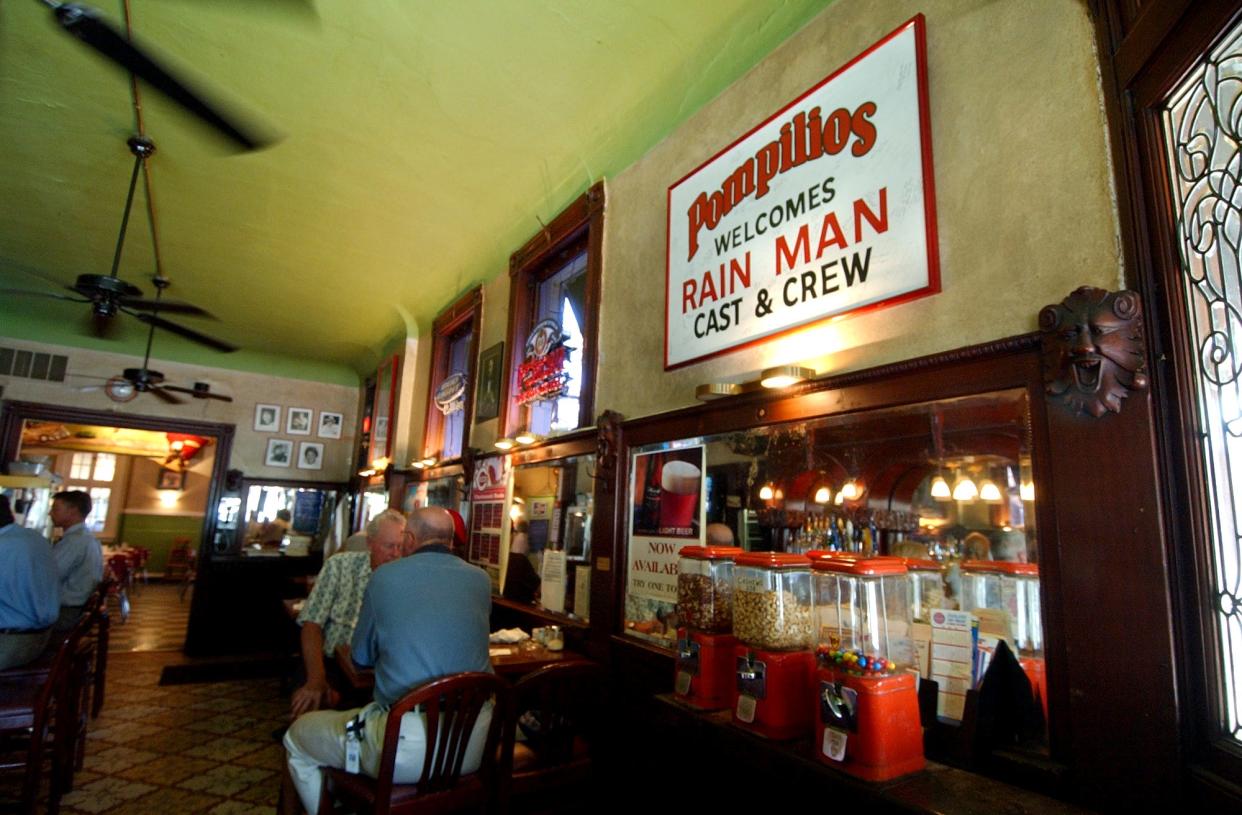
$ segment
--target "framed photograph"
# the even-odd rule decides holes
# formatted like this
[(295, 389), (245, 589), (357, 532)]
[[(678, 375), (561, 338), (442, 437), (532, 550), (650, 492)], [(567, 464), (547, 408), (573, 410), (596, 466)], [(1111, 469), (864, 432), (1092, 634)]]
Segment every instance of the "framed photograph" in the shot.
[(275, 467), (291, 467), (293, 451), (293, 441), (281, 439), (269, 439), (265, 459), (265, 465)]
[(254, 430), (258, 432), (279, 432), (280, 428), (280, 414), (281, 410), (280, 406), (267, 404), (257, 404), (256, 408), (254, 424)]
[(342, 432), (343, 416), (339, 413), (335, 413), (320, 411), (319, 418), (317, 436), (322, 438), (337, 439), (341, 438)]
[(301, 442), (299, 445), (299, 451), (297, 463), (297, 469), (320, 470), (323, 466), (324, 444), (315, 442)]
[(475, 402), (475, 421), (479, 422), (497, 418), (500, 411), (500, 394), (503, 360), (504, 343), (503, 340), (480, 354)]
[(158, 474), (156, 486), (158, 490), (183, 490), (185, 482), (185, 472), (165, 467), (161, 467)]
[(286, 433), (293, 435), (310, 435), (312, 426), (313, 412), (311, 409), (298, 408), (288, 408)]

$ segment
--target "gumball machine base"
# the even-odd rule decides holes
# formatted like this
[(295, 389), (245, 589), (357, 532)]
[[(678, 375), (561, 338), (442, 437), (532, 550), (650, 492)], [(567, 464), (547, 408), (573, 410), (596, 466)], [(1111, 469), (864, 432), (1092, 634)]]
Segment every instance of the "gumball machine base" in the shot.
[(868, 781), (884, 781), (924, 769), (925, 763), (916, 681), (913, 673), (899, 672), (877, 676), (866, 676), (832, 667), (820, 667), (815, 673), (815, 690), (818, 700), (815, 734), (816, 755), (821, 761)]
[(808, 702), (815, 665), (814, 654), (810, 651), (773, 651), (755, 650), (740, 642), (734, 649), (735, 672), (732, 693), (733, 723), (772, 740), (787, 740), (805, 736), (811, 731), (812, 723)]
[(675, 664), (675, 693), (686, 703), (700, 709), (710, 711), (729, 708), (734, 691), (736, 639), (730, 634), (712, 634), (681, 628), (678, 632), (678, 655)]

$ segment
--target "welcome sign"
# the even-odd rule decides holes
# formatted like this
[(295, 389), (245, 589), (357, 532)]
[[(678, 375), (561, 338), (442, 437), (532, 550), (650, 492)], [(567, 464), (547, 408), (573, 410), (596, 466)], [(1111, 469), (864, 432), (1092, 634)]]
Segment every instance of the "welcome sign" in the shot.
[(675, 368), (836, 315), (905, 301), (940, 291), (927, 97), (925, 23), (919, 14), (668, 189), (665, 369)]

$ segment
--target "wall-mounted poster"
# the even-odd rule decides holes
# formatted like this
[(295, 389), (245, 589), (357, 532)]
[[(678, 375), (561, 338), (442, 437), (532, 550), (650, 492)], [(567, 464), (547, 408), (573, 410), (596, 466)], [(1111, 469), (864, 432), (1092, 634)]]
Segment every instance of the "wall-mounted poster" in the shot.
[(920, 14), (757, 126), (668, 189), (665, 368), (670, 369), (738, 348), (835, 315), (934, 294), (940, 290), (927, 88), (924, 19)]
[(637, 455), (635, 459), (635, 477), (637, 488), (632, 496), (632, 535), (695, 539), (699, 537), (704, 447), (697, 446)]
[(342, 434), (343, 415), (339, 413), (321, 411), (319, 415), (319, 419), (317, 435), (321, 438), (340, 439)]
[(280, 432), (280, 413), (281, 409), (279, 405), (259, 404), (256, 407), (254, 426), (254, 430), (258, 432)]
[(499, 566), (501, 534), (508, 519), (505, 509), (505, 497), (509, 475), (508, 459), (504, 456), (490, 456), (476, 460), (470, 496), (470, 539), (468, 549), (468, 559), (476, 564)]
[(475, 401), (475, 422), (481, 422), (497, 418), (500, 408), (500, 396), (501, 380), (504, 361), (503, 356), (504, 345), (503, 340), (480, 354)]
[(313, 410), (304, 408), (292, 408), (288, 408), (286, 433), (294, 435), (310, 435), (313, 415)]
[(631, 516), (627, 578), (627, 594), (670, 604), (676, 603), (677, 561), (681, 547), (701, 540), (704, 487), (703, 471), (705, 447), (696, 446), (634, 455), (631, 488)]
[(293, 459), (293, 441), (278, 439), (269, 439), (265, 457), (265, 465), (273, 467), (290, 467)]

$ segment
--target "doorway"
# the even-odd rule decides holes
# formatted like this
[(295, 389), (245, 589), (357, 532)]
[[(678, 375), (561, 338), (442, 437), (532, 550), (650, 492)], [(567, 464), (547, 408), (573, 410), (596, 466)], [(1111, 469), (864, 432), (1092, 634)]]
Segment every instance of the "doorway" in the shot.
[[(206, 563), (234, 430), (234, 426), (165, 418), (123, 415), (29, 403), (6, 402), (0, 420), (0, 460), (41, 465), (50, 482), (46, 491), (81, 490), (92, 498), (92, 511), (86, 522), (103, 546), (108, 569), (119, 582), (119, 591), (109, 601), (114, 617), (109, 651), (182, 651), (201, 600), (193, 585), (197, 563)], [(59, 531), (36, 509), (27, 516), (25, 524), (50, 538)]]

